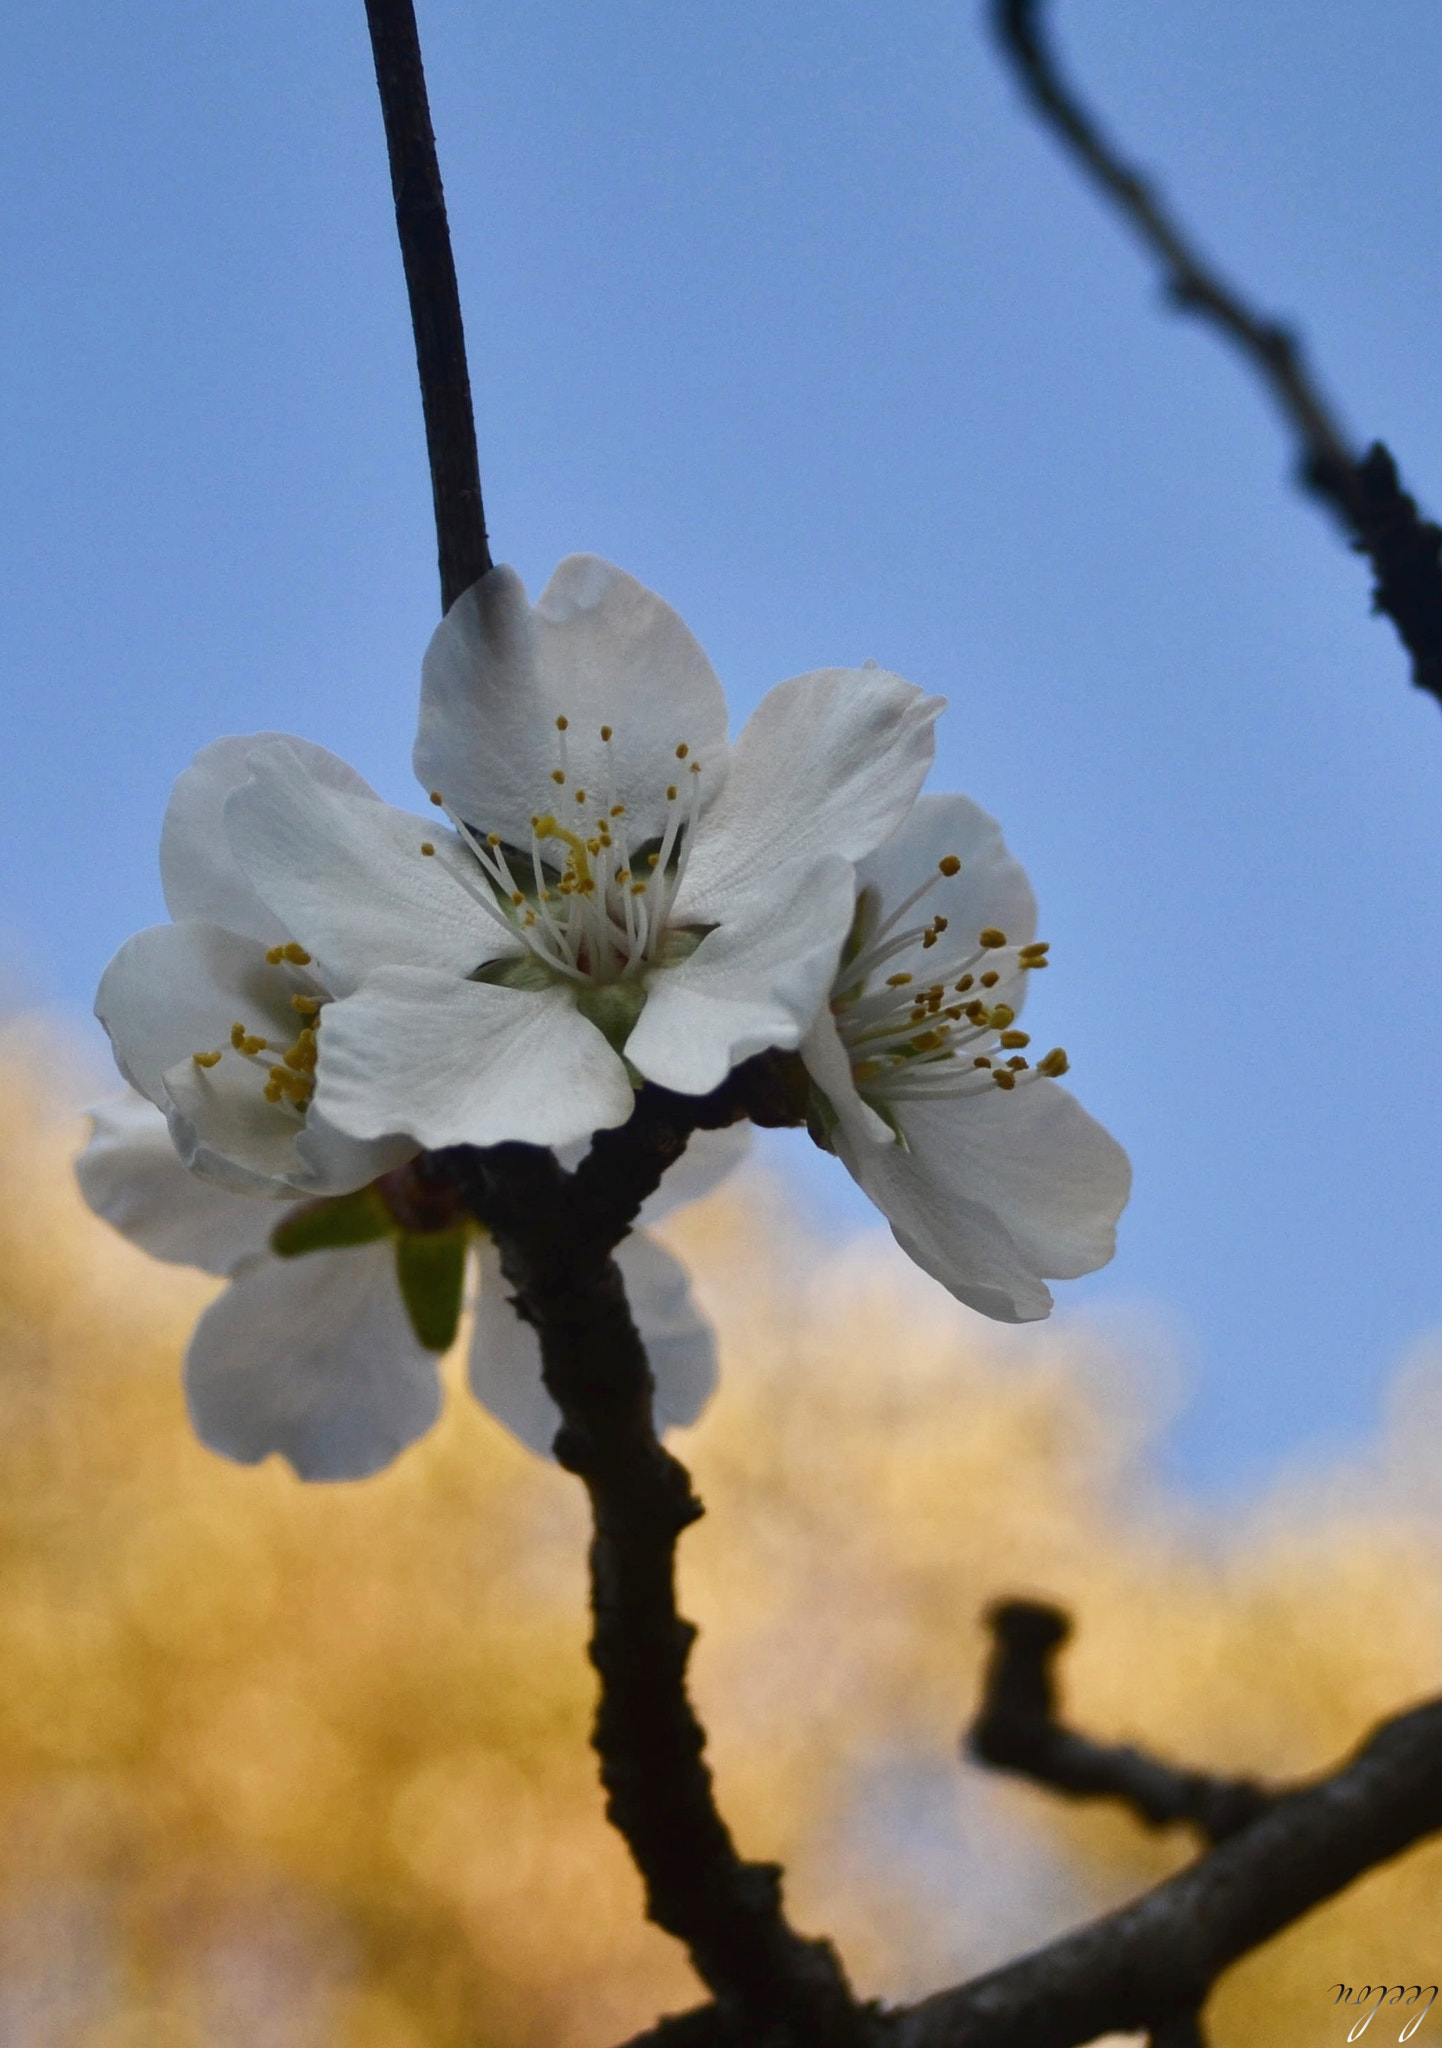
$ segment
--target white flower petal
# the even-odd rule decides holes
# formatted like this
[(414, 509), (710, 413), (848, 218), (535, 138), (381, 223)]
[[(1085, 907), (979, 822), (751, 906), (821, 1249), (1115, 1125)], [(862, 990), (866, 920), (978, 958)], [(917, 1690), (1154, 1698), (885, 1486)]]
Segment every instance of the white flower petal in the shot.
[(414, 1158), (418, 1148), (412, 1139), (397, 1133), (370, 1140), (358, 1140), (330, 1125), (312, 1101), (295, 1138), (296, 1164), (291, 1184), (307, 1193), (344, 1193), (365, 1185)]
[[(935, 883), (898, 925), (897, 930), (923, 927), (939, 912), (948, 919), (944, 938), (924, 954), (920, 945), (894, 958), (889, 968), (926, 975), (930, 967), (974, 947), (982, 929), (1000, 929), (1013, 949), (1033, 942), (1037, 921), (1035, 898), (1023, 867), (1008, 852), (998, 823), (964, 795), (947, 793), (921, 795), (895, 833), (857, 865), (858, 887), (875, 890), (885, 916), (931, 876)], [(950, 855), (962, 863), (954, 877), (938, 874), (939, 863)], [(1006, 976), (1025, 985), (1027, 975)]]
[(200, 1320), (186, 1360), (186, 1394), (197, 1433), (210, 1448), (247, 1464), (278, 1452), (307, 1480), (356, 1479), (378, 1471), (434, 1423), (442, 1405), (436, 1356), (421, 1348), (411, 1331), (396, 1283), (392, 1245), (385, 1242), (284, 1260), (268, 1256), (245, 1268)]
[(230, 792), (246, 780), (249, 756), (269, 743), (284, 740), (318, 783), (354, 796), (375, 799), (367, 782), (334, 754), (305, 740), (265, 732), (221, 738), (202, 749), (174, 784), (163, 824), (160, 853), (161, 876), (167, 905), (174, 920), (195, 919), (218, 924), (271, 946), (291, 938), (270, 907), (263, 903), (234, 859), (223, 825), (224, 807)]
[(725, 786), (701, 822), (675, 912), (679, 921), (720, 922), (734, 902), (768, 886), (777, 868), (838, 855), (853, 863), (885, 839), (903, 819), (931, 763), (934, 749), (933, 722), (944, 703), (885, 670), (870, 668), (820, 670), (776, 686), (758, 707), (733, 748)]
[(548, 1458), (561, 1421), (560, 1412), (543, 1385), (541, 1350), (536, 1331), (517, 1316), (495, 1246), (489, 1239), (482, 1239), (479, 1254), (481, 1280), (468, 1367), (469, 1384), (476, 1400), (527, 1448)]
[(835, 1113), (853, 1146), (868, 1147), (894, 1145), (896, 1136), (886, 1121), (862, 1099), (853, 1082), (851, 1062), (839, 1033), (829, 1004), (822, 1004), (801, 1046), (802, 1057), (809, 1073)]
[[(424, 788), (439, 790), (457, 816), (516, 845), (529, 844), (531, 818), (549, 797), (560, 758), (556, 719), (564, 716), (570, 783), (627, 805), (633, 845), (662, 831), (666, 785), (681, 780), (675, 749), (684, 744), (703, 765), (702, 792), (709, 796), (725, 768), (726, 712), (723, 691), (703, 651), (675, 612), (636, 580), (596, 556), (574, 555), (561, 562), (533, 610), (514, 570), (498, 566), (457, 599), (437, 630), (425, 657), (415, 771)], [(608, 746), (598, 737), (603, 723), (615, 732)]]
[(132, 1242), (156, 1258), (224, 1275), (268, 1248), (271, 1230), (284, 1212), (274, 1201), (248, 1199), (214, 1188), (187, 1171), (177, 1155), (163, 1115), (140, 1095), (127, 1094), (92, 1108), (93, 1134), (76, 1163), (77, 1178), (87, 1204)]
[(627, 1120), (635, 1098), (623, 1064), (598, 1030), (580, 1015), (568, 990), (560, 987), (532, 993), (415, 970), (383, 969), (354, 995), (326, 1009), (315, 1104), (331, 1125), (361, 1139), (403, 1132), (428, 1149), (462, 1142), (484, 1146), (511, 1140), (558, 1146)]
[(733, 1066), (767, 1047), (796, 1048), (828, 991), (854, 911), (854, 878), (849, 862), (835, 858), (817, 865), (775, 872), (745, 900), (737, 899), (731, 918), (706, 936), (688, 960), (650, 975), (646, 1005), (626, 1044), (626, 1058), (647, 1078), (681, 1093), (706, 1094), (719, 1085)]
[[(225, 825), (236, 860), (263, 899), (316, 960), (321, 977), (336, 996), (350, 993), (369, 970), (379, 965), (430, 967), (463, 975), (489, 960), (519, 950), (516, 943), (474, 898), (480, 876), (474, 859), (453, 833), (436, 822), (331, 787), (315, 777), (287, 740), (260, 748), (250, 756), (250, 775), (225, 804)], [(435, 847), (432, 857), (421, 853), (423, 843)]]
[(958, 1099), (898, 1105), (898, 1118), (918, 1169), (932, 1185), (986, 1204), (1040, 1275), (1071, 1279), (1101, 1267), (1113, 1257), (1117, 1221), (1130, 1193), (1131, 1169), (1125, 1150), (1055, 1081), (1037, 1077), (1008, 1092), (994, 1089)]
[[(305, 1125), (290, 1106), (265, 1100), (264, 1073), (245, 1060), (227, 1054), (217, 1066), (203, 1069), (190, 1060), (179, 1061), (165, 1076), (170, 1136), (186, 1170), (239, 1196), (281, 1196), (308, 1180), (295, 1146)], [(364, 1185), (375, 1174), (362, 1170), (349, 1187)], [(339, 1194), (350, 1189), (337, 1183), (315, 1190)]]
[(658, 1221), (681, 1207), (708, 1195), (745, 1160), (751, 1148), (751, 1125), (745, 1120), (714, 1130), (704, 1130), (693, 1133), (680, 1159), (667, 1171), (659, 1188), (643, 1205), (640, 1215), (643, 1224)]
[(887, 1217), (899, 1246), (960, 1301), (992, 1319), (1007, 1322), (1035, 1321), (1049, 1314), (1053, 1299), (1029, 1257), (990, 1208), (957, 1188), (946, 1150), (929, 1148), (925, 1160), (897, 1146), (852, 1145), (844, 1129), (834, 1134), (838, 1155), (862, 1188)]
[[(712, 1393), (716, 1377), (714, 1336), (691, 1299), (688, 1276), (678, 1260), (644, 1233), (632, 1233), (616, 1250), (632, 1314), (647, 1352), (655, 1384), (654, 1412), (657, 1431), (694, 1422)], [(534, 1330), (516, 1315), (494, 1245), (485, 1239), (480, 1248), (481, 1282), (469, 1367), (470, 1384), (477, 1400), (528, 1448), (548, 1457), (562, 1419), (542, 1380), (540, 1344)]]
[(623, 1276), (633, 1317), (645, 1346), (655, 1385), (653, 1412), (658, 1435), (671, 1427), (686, 1427), (698, 1418), (714, 1390), (717, 1374), (714, 1332), (694, 1304), (687, 1271), (678, 1259), (645, 1232), (634, 1232), (618, 1246), (615, 1255)]
[(164, 1075), (181, 1060), (228, 1044), (233, 1023), (240, 1022), (256, 1034), (290, 1044), (298, 1022), (289, 1000), (298, 980), (267, 965), (262, 943), (210, 924), (187, 922), (149, 928), (127, 941), (107, 967), (97, 995), (96, 1014), (109, 1035), (121, 1073), (142, 1094), (162, 1109), (168, 1105)]

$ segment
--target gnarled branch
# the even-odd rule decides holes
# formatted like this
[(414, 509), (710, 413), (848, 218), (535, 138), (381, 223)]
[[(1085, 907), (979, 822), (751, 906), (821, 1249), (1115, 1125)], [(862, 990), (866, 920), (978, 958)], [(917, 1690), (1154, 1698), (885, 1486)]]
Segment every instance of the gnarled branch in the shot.
[(1270, 1795), (1254, 1781), (1183, 1770), (1128, 1745), (1103, 1745), (1066, 1727), (1059, 1718), (1055, 1659), (1071, 1632), (1070, 1617), (1053, 1605), (1025, 1600), (1008, 1600), (990, 1608), (987, 1618), (994, 1640), (979, 1709), (966, 1738), (968, 1754), (982, 1763), (1018, 1774), (1072, 1798), (1112, 1798), (1127, 1806), (1150, 1828), (1186, 1821), (1215, 1844), (1253, 1822), (1270, 1803)]
[(1411, 658), (1413, 682), (1442, 702), (1442, 528), (1424, 518), (1400, 482), (1394, 458), (1380, 441), (1359, 457), (1307, 365), (1300, 340), (1287, 325), (1256, 310), (1199, 252), (1152, 181), (1127, 162), (1065, 78), (1043, 30), (1043, 0), (993, 0), (993, 20), (998, 40), (1035, 111), (1109, 198), (1161, 267), (1170, 303), (1210, 324), (1257, 373), (1298, 438), (1300, 481), (1330, 505), (1374, 570), (1373, 609), (1389, 616)]
[(594, 1737), (611, 1820), (625, 1839), (645, 1885), (648, 1915), (685, 1944), (722, 2012), (755, 2044), (817, 2043), (819, 2048), (860, 2048), (859, 2016), (832, 1948), (797, 1935), (784, 1916), (779, 1868), (742, 1861), (718, 1810), (704, 1754), (705, 1735), (686, 1694), (685, 1674), (695, 1629), (677, 1613), (673, 1563), (678, 1537), (702, 1512), (684, 1467), (661, 1446), (652, 1424), (652, 1377), (612, 1252), (694, 1129), (723, 1125), (746, 1111), (772, 1121), (785, 1110), (785, 1081), (773, 1056), (739, 1068), (711, 1098), (687, 1098), (646, 1086), (627, 1125), (599, 1135), (576, 1174), (566, 1174), (549, 1152), (521, 1144), (435, 1155), (435, 1170), (451, 1176), (495, 1239), (518, 1312), (540, 1337), (545, 1384), (563, 1415), (555, 1454), (586, 1486), (593, 1512), (591, 1656), (601, 1682)]

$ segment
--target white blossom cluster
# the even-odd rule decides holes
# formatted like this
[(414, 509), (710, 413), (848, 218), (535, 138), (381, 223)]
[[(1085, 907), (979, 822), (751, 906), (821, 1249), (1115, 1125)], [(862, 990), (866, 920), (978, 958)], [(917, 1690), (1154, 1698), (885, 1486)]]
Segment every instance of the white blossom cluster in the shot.
[[(1047, 963), (1028, 883), (993, 821), (962, 795), (919, 795), (942, 702), (878, 666), (820, 670), (777, 685), (729, 747), (723, 690), (703, 651), (674, 611), (635, 580), (594, 556), (563, 560), (534, 608), (513, 571), (495, 568), (452, 605), (426, 652), (415, 758), (429, 813), (392, 809), (340, 760), (306, 741), (268, 733), (217, 740), (177, 780), (161, 835), (161, 871), (172, 921), (131, 938), (105, 971), (96, 1006), (133, 1095), (99, 1110), (79, 1174), (90, 1205), (150, 1253), (228, 1276), (231, 1285), (201, 1318), (186, 1361), (190, 1411), (205, 1442), (245, 1461), (279, 1451), (307, 1479), (374, 1472), (432, 1424), (440, 1402), (436, 1358), (453, 1337), (465, 1274), (480, 1278), (469, 1376), (476, 1395), (528, 1445), (545, 1452), (556, 1427), (534, 1335), (510, 1306), (494, 1249), (469, 1220), (417, 1215), (413, 1163), (429, 1150), (522, 1141), (582, 1157), (594, 1133), (625, 1123), (643, 1081), (701, 1097), (750, 1056), (776, 1048), (805, 1062), (811, 1128), (884, 1212), (904, 1250), (964, 1303), (1007, 1322), (1048, 1314), (1046, 1278), (1073, 1277), (1106, 1263), (1130, 1182), (1125, 1154), (1058, 1084), (1064, 1053), (1031, 1054), (1019, 1021), (1029, 976)], [(657, 1384), (657, 1426), (694, 1419), (714, 1380), (713, 1342), (676, 1261), (641, 1230), (617, 1254)], [(656, 1200), (673, 1206), (710, 1186), (738, 1158), (745, 1130), (700, 1134)]]

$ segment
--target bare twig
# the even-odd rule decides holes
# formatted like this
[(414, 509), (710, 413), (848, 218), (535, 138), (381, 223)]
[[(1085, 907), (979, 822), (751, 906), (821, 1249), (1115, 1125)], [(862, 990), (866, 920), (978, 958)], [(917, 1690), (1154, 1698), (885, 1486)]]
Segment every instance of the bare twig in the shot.
[(1043, 31), (1043, 0), (992, 0), (993, 20), (999, 42), (1036, 111), (1116, 206), (1141, 242), (1160, 262), (1170, 303), (1210, 323), (1258, 374), (1299, 440), (1301, 481), (1331, 506), (1374, 571), (1373, 609), (1389, 616), (1412, 660), (1413, 682), (1442, 701), (1442, 529), (1425, 519), (1401, 484), (1393, 457), (1380, 441), (1359, 457), (1308, 368), (1298, 336), (1284, 324), (1259, 312), (1205, 260), (1169, 208), (1156, 185), (1125, 160), (1065, 79)]
[[(995, 1972), (902, 2009), (862, 2015), (873, 2048), (1074, 2048), (1109, 2032), (1152, 2031), (1155, 2042), (1176, 2048), (1197, 2040), (1197, 2014), (1222, 1971), (1377, 1866), (1442, 1829), (1442, 1702), (1440, 1697), (1380, 1724), (1347, 1762), (1318, 1780), (1276, 1797), (1259, 1817), (1134, 1902)], [(667, 2021), (629, 2044), (629, 2048), (743, 2048), (746, 2038), (726, 2013), (710, 2007)]]
[(1054, 1660), (1072, 1630), (1069, 1618), (1053, 1605), (1014, 1599), (994, 1606), (986, 1617), (995, 1638), (979, 1709), (967, 1737), (967, 1750), (977, 1761), (1024, 1776), (1072, 1798), (1110, 1798), (1127, 1805), (1149, 1827), (1188, 1822), (1214, 1843), (1256, 1820), (1271, 1799), (1258, 1784), (1179, 1769), (1130, 1746), (1103, 1745), (1066, 1727), (1059, 1719)]
[(817, 2043), (819, 2048), (856, 2048), (860, 2018), (832, 1949), (794, 1933), (783, 1912), (780, 1869), (742, 1861), (719, 1813), (703, 1753), (705, 1737), (687, 1696), (684, 1675), (695, 1630), (676, 1610), (673, 1563), (678, 1537), (702, 1512), (684, 1468), (660, 1445), (652, 1425), (652, 1379), (611, 1253), (694, 1129), (727, 1123), (746, 1111), (772, 1122), (784, 1114), (786, 1090), (775, 1061), (765, 1056), (736, 1071), (712, 1098), (684, 1098), (647, 1086), (626, 1126), (600, 1135), (575, 1175), (565, 1173), (548, 1151), (522, 1145), (436, 1155), (436, 1169), (459, 1179), (474, 1212), (494, 1236), (519, 1314), (538, 1331), (547, 1386), (564, 1419), (554, 1447), (559, 1461), (583, 1480), (593, 1507), (591, 1655), (602, 1685), (593, 1737), (612, 1821), (624, 1837), (644, 1881), (649, 1917), (687, 1945), (699, 1975), (753, 2044)]
[(458, 288), (412, 0), (365, 0), (386, 133), (397, 224), (412, 317), (432, 483), (443, 607), (448, 610), (454, 599), (491, 568)]

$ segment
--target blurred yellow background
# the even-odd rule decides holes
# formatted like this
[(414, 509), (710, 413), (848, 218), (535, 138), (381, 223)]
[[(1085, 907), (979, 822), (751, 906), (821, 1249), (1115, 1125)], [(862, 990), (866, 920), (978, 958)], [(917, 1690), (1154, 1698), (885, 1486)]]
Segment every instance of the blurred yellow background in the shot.
[[(83, 1210), (69, 1173), (82, 1133), (52, 1034), (22, 1024), (0, 1055), (0, 2043), (31, 2048), (605, 2048), (697, 1995), (675, 1945), (642, 1922), (638, 1882), (604, 1822), (589, 1751), (583, 1505), (575, 1482), (517, 1449), (456, 1384), (439, 1429), (377, 1480), (307, 1490), (281, 1468), (237, 1469), (201, 1449), (188, 1431), (177, 1370), (188, 1327), (214, 1283), (146, 1260)], [(879, 1236), (838, 1251), (809, 1240), (777, 1190), (753, 1173), (668, 1228), (721, 1332), (722, 1390), (709, 1416), (677, 1442), (709, 1508), (681, 1552), (684, 1603), (703, 1631), (692, 1669), (725, 1811), (747, 1854), (782, 1859), (797, 1923), (833, 1934), (865, 1993), (902, 1998), (1003, 1960), (1178, 1865), (1190, 1845), (961, 1765), (955, 1739), (977, 1690), (981, 1606), (1002, 1592), (1044, 1593), (1074, 1607), (1080, 1628), (1064, 1672), (1079, 1724), (1220, 1769), (1286, 1775), (1327, 1765), (1380, 1716), (1442, 1683), (1442, 1520), (1434, 1478), (1442, 1368), (1421, 1358), (1400, 1377), (1390, 1429), (1350, 1465), (1295, 1477), (1248, 1509), (1209, 1514), (1167, 1498), (1148, 1464), (1156, 1388), (1126, 1345), (1075, 1323), (1017, 1337), (958, 1310)], [(1371, 1879), (1230, 1975), (1212, 2008), (1220, 2048), (1342, 2042), (1349, 2024), (1328, 1999), (1336, 1979), (1434, 1981), (1442, 1964), (1442, 1847), (1427, 1847)]]

